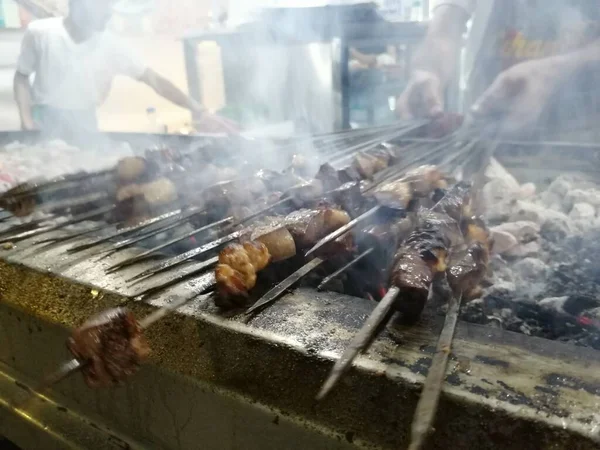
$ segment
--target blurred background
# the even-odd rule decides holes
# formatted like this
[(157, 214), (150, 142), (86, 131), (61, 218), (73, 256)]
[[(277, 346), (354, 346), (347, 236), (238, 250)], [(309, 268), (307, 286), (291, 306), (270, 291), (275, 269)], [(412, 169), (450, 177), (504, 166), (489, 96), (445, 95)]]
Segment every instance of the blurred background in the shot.
[[(276, 123), (310, 121), (315, 117), (311, 127), (315, 132), (347, 126), (374, 125), (393, 120), (393, 99), (402, 89), (410, 53), (401, 36), (393, 46), (382, 40), (373, 47), (372, 43), (351, 47), (348, 62), (349, 74), (340, 82), (336, 67), (336, 39), (304, 48), (290, 56), (289, 48), (267, 49), (263, 43), (257, 43), (252, 51), (241, 49), (239, 45), (216, 42), (211, 36), (236, 30), (248, 23), (262, 20), (261, 11), (283, 7), (335, 5), (336, 1), (228, 0), (122, 0), (117, 6), (111, 28), (129, 42), (149, 66), (169, 79), (186, 92), (196, 89), (195, 95), (211, 110), (217, 110), (241, 122), (248, 128)], [(0, 130), (19, 129), (17, 109), (13, 100), (12, 81), (24, 28), (30, 21), (40, 17), (65, 15), (69, 0), (0, 0)], [(190, 125), (190, 113), (157, 96), (149, 87), (125, 78), (117, 78), (110, 95), (99, 111), (100, 129), (106, 131), (148, 131), (148, 109), (153, 108), (169, 132), (177, 132)], [(429, 13), (429, 2), (406, 0), (382, 0), (372, 4), (377, 10), (377, 15), (392, 23), (425, 21)], [(315, 76), (332, 99), (317, 106), (294, 103), (286, 108), (272, 104), (270, 99), (278, 98), (282, 101), (281, 91), (289, 92), (293, 84), (296, 98), (318, 97), (320, 93), (305, 87), (314, 84)], [(193, 71), (198, 76), (190, 75), (189, 54), (186, 74), (186, 57), (182, 39), (186, 36), (195, 36), (189, 46), (193, 55)], [(299, 75), (293, 61), (305, 64), (307, 52), (315, 62), (312, 73)], [(360, 58), (364, 53), (375, 53), (376, 64), (369, 64)], [(283, 110), (293, 110), (296, 116), (292, 117)], [(323, 129), (315, 130), (315, 123)], [(335, 87), (344, 82), (344, 88)], [(327, 115), (317, 119), (316, 114)], [(293, 34), (293, 24), (288, 33)]]

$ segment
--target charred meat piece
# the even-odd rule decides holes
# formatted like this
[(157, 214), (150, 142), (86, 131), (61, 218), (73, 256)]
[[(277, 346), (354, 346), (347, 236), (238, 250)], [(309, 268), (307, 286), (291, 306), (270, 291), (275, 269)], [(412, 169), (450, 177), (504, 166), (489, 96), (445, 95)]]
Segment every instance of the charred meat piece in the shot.
[(389, 158), (380, 154), (376, 155), (359, 152), (354, 158), (352, 165), (361, 176), (362, 178), (371, 179), (374, 174), (388, 167)]
[(339, 187), (342, 183), (337, 170), (333, 168), (330, 164), (326, 163), (326, 164), (321, 165), (315, 177), (315, 179), (320, 181), (322, 184), (323, 190), (327, 192), (335, 189)]
[(346, 224), (351, 220), (349, 215), (345, 211), (331, 208), (311, 210), (304, 209), (293, 212), (287, 216), (283, 221), (284, 226), (290, 231), (297, 245), (302, 248), (313, 245), (329, 233)]
[(488, 228), (482, 219), (474, 217), (471, 217), (462, 219), (460, 228), (463, 232), (466, 248), (452, 255), (450, 267), (447, 272), (448, 281), (453, 291), (457, 294), (462, 292), (463, 296), (466, 300), (471, 300), (479, 295), (481, 290), (479, 286), (487, 272), (489, 260), (493, 245), (493, 240)]
[(26, 217), (34, 212), (38, 203), (38, 198), (35, 185), (28, 183), (24, 183), (11, 188), (0, 196), (0, 207), (9, 211), (17, 217)]
[(74, 356), (83, 363), (83, 374), (86, 384), (91, 388), (111, 386), (124, 380), (137, 371), (140, 364), (145, 361), (150, 353), (150, 348), (133, 313), (123, 308), (117, 308), (98, 314), (87, 321), (73, 332), (67, 343), (68, 348)]
[(413, 193), (411, 185), (403, 179), (384, 183), (376, 188), (373, 195), (379, 204), (388, 207), (403, 210), (407, 209), (410, 202), (413, 198)]
[(427, 300), (430, 288), (436, 274), (444, 272), (446, 268), (450, 243), (439, 221), (427, 217), (419, 217), (419, 224), (396, 253), (392, 269), (390, 284), (401, 289), (401, 296), (396, 308), (403, 313), (406, 320), (415, 321), (421, 313)]
[(441, 190), (435, 194), (441, 194), (441, 198), (434, 205), (433, 210), (439, 212), (446, 214), (457, 222), (461, 221), (462, 218), (471, 216), (471, 184), (466, 182), (458, 182), (450, 188), (446, 190)]
[(414, 170), (409, 172), (400, 179), (385, 182), (380, 185), (373, 191), (372, 195), (380, 205), (391, 208), (403, 210), (407, 209), (412, 201), (427, 196), (437, 189), (447, 187), (445, 175), (434, 166), (421, 166)]
[(232, 180), (220, 182), (206, 189), (203, 194), (203, 199), (205, 207), (215, 216), (222, 217), (230, 208), (248, 205), (253, 205), (259, 197), (263, 196), (267, 193), (267, 189), (263, 181), (255, 177), (251, 177), (247, 179), (237, 180)]
[(323, 183), (321, 180), (315, 179), (310, 181), (299, 184), (287, 190), (283, 194), (284, 197), (291, 197), (296, 205), (296, 206), (301, 207), (301, 206), (314, 201), (322, 196), (325, 191)]
[(479, 286), (487, 272), (489, 257), (488, 250), (485, 245), (479, 242), (474, 242), (464, 251), (459, 253), (453, 258), (447, 271), (447, 276), (449, 284), (455, 294), (462, 293), (465, 300), (471, 300), (477, 297), (481, 291)]
[(152, 182), (143, 184), (129, 184), (121, 187), (116, 194), (116, 217), (117, 221), (123, 221), (127, 225), (131, 225), (159, 214), (166, 210), (173, 209), (173, 203), (178, 200), (178, 193), (174, 184), (167, 178), (161, 178)]
[(373, 206), (370, 197), (366, 197), (362, 194), (360, 182), (347, 182), (335, 189), (328, 197), (330, 197), (333, 203), (339, 205), (343, 210), (348, 212), (354, 217), (358, 216), (366, 209), (368, 209)]

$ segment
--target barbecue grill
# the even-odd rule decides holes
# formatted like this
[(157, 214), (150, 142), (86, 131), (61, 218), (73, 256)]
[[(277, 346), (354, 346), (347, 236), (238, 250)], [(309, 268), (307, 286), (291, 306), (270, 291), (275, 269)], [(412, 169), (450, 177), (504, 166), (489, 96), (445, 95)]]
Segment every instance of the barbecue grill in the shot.
[[(429, 312), (415, 327), (391, 326), (373, 344), (366, 357), (360, 358), (338, 388), (325, 401), (315, 404), (314, 397), (331, 366), (374, 307), (365, 299), (302, 287), (288, 293), (269, 308), (247, 320), (219, 311), (210, 295), (201, 295), (210, 281), (208, 276), (192, 277), (142, 301), (130, 301), (141, 292), (174, 276), (168, 272), (133, 285), (125, 281), (157, 263), (152, 260), (108, 274), (104, 270), (141, 250), (130, 247), (100, 260), (97, 253), (114, 245), (110, 240), (82, 252), (68, 253), (74, 242), (60, 242), (40, 247), (32, 237), (0, 252), (0, 369), (0, 433), (25, 448), (242, 448), (246, 449), (399, 448), (406, 442), (421, 383), (429, 366), (441, 324), (440, 317)], [(435, 428), (427, 448), (501, 449), (524, 448), (599, 448), (600, 357), (595, 350), (460, 321)], [(19, 414), (9, 413), (8, 402), (28, 396), (40, 378), (68, 357), (64, 344), (69, 329), (79, 325), (94, 312), (126, 303), (138, 317), (177, 300), (193, 296), (197, 298), (147, 331), (153, 350), (152, 360), (127, 385), (110, 390), (90, 391), (76, 375), (57, 384), (45, 395), (36, 395)], [(521, 168), (519, 176), (539, 182), (569, 170), (595, 178), (600, 152), (598, 145), (545, 143), (500, 143), (496, 156), (508, 168)], [(104, 140), (124, 140), (140, 150), (157, 143), (181, 147), (207, 149), (230, 144), (226, 138), (120, 135), (103, 135)], [(13, 133), (0, 136), (5, 142), (35, 140), (34, 134)], [(45, 238), (74, 232), (59, 229), (43, 234)], [(180, 266), (175, 276), (199, 264), (193, 262)], [(98, 238), (92, 232), (82, 243)], [(564, 152), (572, 156), (566, 162)]]

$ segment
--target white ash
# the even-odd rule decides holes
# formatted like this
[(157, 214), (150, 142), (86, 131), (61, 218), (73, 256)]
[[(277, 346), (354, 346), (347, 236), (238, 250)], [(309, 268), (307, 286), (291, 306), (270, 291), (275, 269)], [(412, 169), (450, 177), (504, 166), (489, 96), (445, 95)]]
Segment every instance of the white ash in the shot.
[(134, 154), (128, 143), (112, 143), (101, 150), (86, 150), (71, 146), (62, 141), (55, 140), (32, 145), (15, 142), (0, 148), (0, 193), (20, 183), (37, 179), (49, 179), (82, 171), (91, 172), (106, 169), (114, 166), (119, 159)]
[[(482, 297), (464, 305), (462, 313), (463, 319), (530, 335), (571, 342), (600, 349), (600, 330), (579, 320), (584, 316), (600, 322), (600, 286), (596, 287), (596, 281), (600, 276), (600, 187), (572, 176), (560, 176), (545, 188), (528, 183), (520, 185), (510, 173), (494, 160), (486, 174), (488, 180), (482, 192), (488, 208), (486, 214), (495, 242), (495, 253), (490, 262), (490, 275)], [(597, 242), (597, 251), (588, 249)]]

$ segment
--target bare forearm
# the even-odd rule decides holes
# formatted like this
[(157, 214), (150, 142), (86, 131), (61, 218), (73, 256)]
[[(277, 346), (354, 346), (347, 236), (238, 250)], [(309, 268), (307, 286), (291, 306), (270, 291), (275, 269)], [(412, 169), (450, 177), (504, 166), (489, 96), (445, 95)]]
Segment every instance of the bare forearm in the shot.
[(414, 70), (424, 70), (436, 73), (445, 84), (455, 73), (459, 61), (459, 57), (462, 46), (463, 36), (469, 16), (463, 9), (454, 6), (446, 5), (436, 8), (434, 16), (430, 23), (426, 37), (414, 56), (413, 65)]
[(30, 86), (28, 77), (17, 72), (15, 75), (13, 84), (15, 100), (18, 108), (21, 122), (23, 126), (33, 126), (32, 107), (32, 99)]
[(177, 105), (193, 111), (200, 111), (202, 108), (200, 104), (187, 95), (170, 81), (155, 72), (149, 69), (141, 80), (149, 86), (159, 95)]
[(600, 38), (590, 44), (578, 50), (567, 54), (554, 57), (557, 64), (563, 68), (565, 77), (566, 76), (584, 71), (597, 72), (600, 68)]

